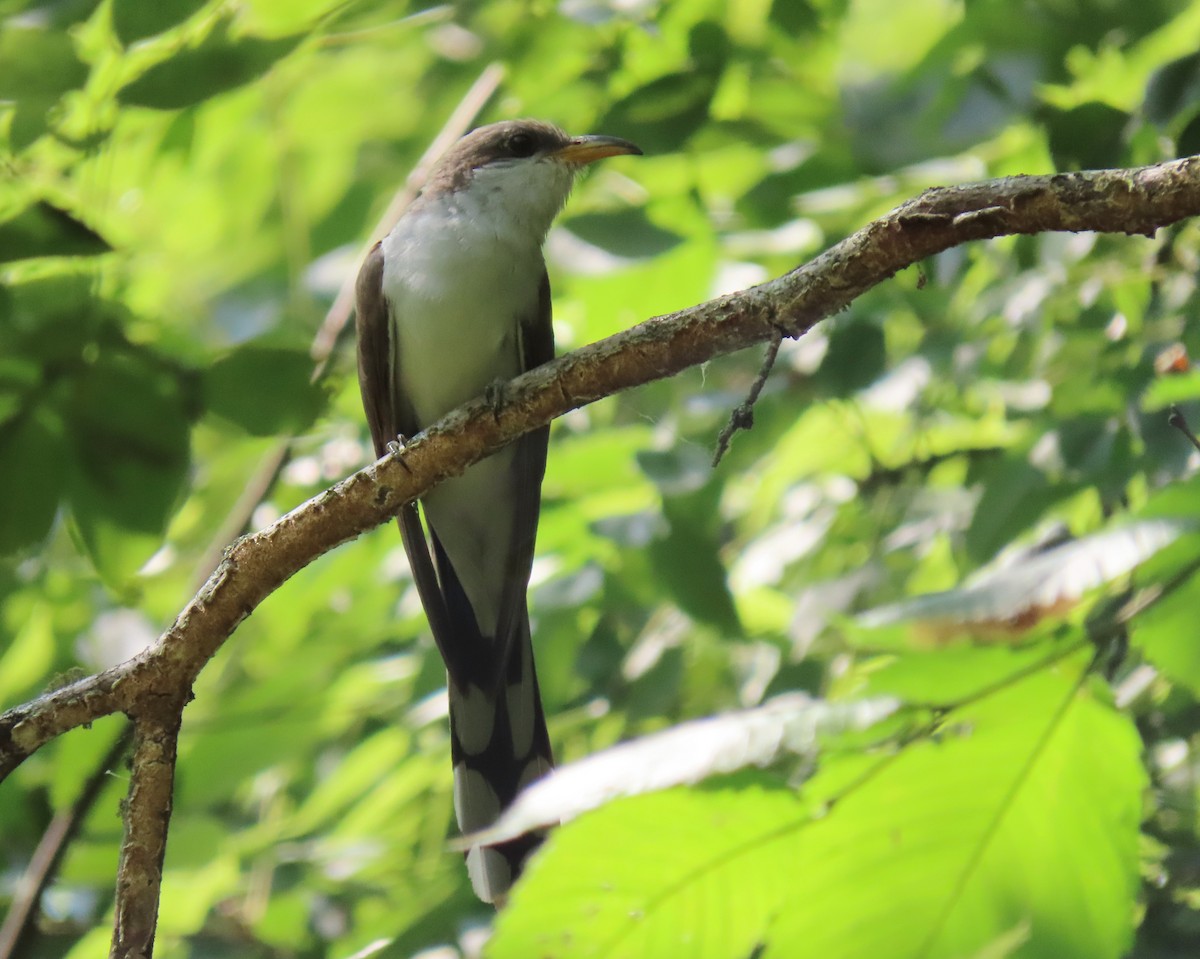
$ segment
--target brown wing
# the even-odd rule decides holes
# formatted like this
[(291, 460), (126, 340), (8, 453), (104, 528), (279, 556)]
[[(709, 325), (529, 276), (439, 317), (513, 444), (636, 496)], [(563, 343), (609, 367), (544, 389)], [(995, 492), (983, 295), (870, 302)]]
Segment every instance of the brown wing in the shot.
[[(498, 622), (498, 636), (503, 638), (503, 648), (498, 650), (496, 686), (507, 681), (508, 666), (514, 662), (511, 655), (514, 644), (519, 636), (528, 634), (526, 595), (534, 554), (541, 499), (541, 489), (546, 465), (549, 435), (549, 426), (532, 431), (517, 440), (513, 465), (517, 495), (513, 518), (512, 558), (506, 569), (504, 599)], [(550, 288), (547, 274), (543, 270), (536, 313), (522, 320), (520, 329), (522, 352), (522, 372), (528, 371), (553, 359), (554, 349)]]
[(403, 429), (398, 420), (391, 373), (392, 353), (392, 325), (382, 284), (384, 259), (381, 243), (376, 243), (367, 255), (356, 281), (356, 323), (359, 384), (364, 408), (377, 456), (383, 456), (387, 451), (388, 444), (395, 442)]
[[(356, 322), (358, 370), (361, 395), (376, 454), (381, 458), (401, 436), (411, 437), (418, 431), (415, 417), (393, 374), (395, 348), (392, 342), (394, 325), (383, 289), (384, 256), (381, 243), (376, 243), (367, 255), (356, 282)], [(445, 656), (449, 629), (443, 596), (438, 584), (426, 537), (414, 502), (403, 506), (397, 518), (412, 573), (436, 641)]]

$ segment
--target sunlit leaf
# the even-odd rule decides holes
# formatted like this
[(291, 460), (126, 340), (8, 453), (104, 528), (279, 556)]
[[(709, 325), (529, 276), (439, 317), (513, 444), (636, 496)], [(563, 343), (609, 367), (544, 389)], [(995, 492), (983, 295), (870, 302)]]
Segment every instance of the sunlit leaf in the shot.
[(77, 59), (71, 39), (67, 32), (20, 25), (10, 21), (0, 29), (0, 100), (19, 100), (31, 98), (49, 101), (82, 84), (87, 75), (87, 67)]
[[(1138, 735), (1128, 722), (1077, 689), (1077, 672), (1038, 675), (952, 714), (959, 733), (906, 748), (893, 756), (833, 765), (799, 790), (751, 788), (667, 793), (618, 802), (556, 832), (501, 917), (490, 953), (495, 958), (541, 952), (564, 956), (652, 956), (685, 952), (699, 957), (741, 957), (760, 949), (769, 955), (845, 957), (922, 952), (932, 957), (968, 955), (1023, 924), (1028, 932), (1017, 956), (1118, 957), (1130, 938), (1137, 877), (1137, 829), (1142, 785)], [(1090, 878), (1086, 885), (1077, 882), (1082, 867)]]
[(997, 635), (1020, 635), (1043, 618), (1063, 614), (1090, 591), (1125, 574), (1173, 542), (1191, 525), (1182, 521), (1148, 520), (1123, 526), (1049, 548), (1040, 552), (1018, 556), (974, 574), (958, 589), (920, 596), (866, 612), (859, 617), (860, 626), (879, 627), (901, 622), (913, 622), (923, 634), (945, 638), (964, 633), (975, 635), (994, 631)]
[(785, 754), (802, 755), (815, 752), (820, 742), (852, 730), (864, 730), (892, 714), (899, 707), (897, 701), (884, 699), (842, 703), (817, 702), (801, 694), (780, 696), (755, 709), (685, 723), (671, 729), (622, 744), (556, 770), (524, 791), (494, 826), (461, 839), (460, 846), (500, 843), (539, 828), (574, 818), (613, 799), (699, 782), (705, 778), (753, 766), (766, 766)]

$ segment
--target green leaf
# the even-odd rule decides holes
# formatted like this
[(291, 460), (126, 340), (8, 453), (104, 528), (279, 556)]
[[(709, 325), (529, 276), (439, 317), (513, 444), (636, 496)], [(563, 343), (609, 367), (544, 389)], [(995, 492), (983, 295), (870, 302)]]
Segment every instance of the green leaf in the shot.
[(1007, 543), (1030, 526), (1049, 505), (1068, 495), (1072, 491), (1063, 485), (1053, 485), (1046, 474), (1030, 465), (1023, 459), (1007, 459), (988, 472), (985, 488), (966, 536), (966, 546), (972, 558), (978, 562), (989, 560)]
[(1190, 53), (1160, 67), (1151, 77), (1146, 87), (1143, 109), (1151, 123), (1167, 126), (1183, 111), (1191, 111), (1200, 95), (1200, 53)]
[(724, 635), (731, 638), (741, 633), (741, 625), (729, 586), (726, 569), (719, 556), (720, 543), (712, 524), (714, 502), (709, 500), (709, 512), (692, 510), (692, 505), (669, 500), (663, 504), (671, 526), (667, 535), (652, 542), (647, 549), (656, 575), (685, 613), (695, 619), (712, 625)]
[(844, 322), (834, 323), (829, 332), (829, 345), (819, 371), (819, 378), (830, 396), (848, 396), (873, 383), (884, 371), (886, 360), (886, 345), (883, 331), (877, 323), (855, 318)]
[[(11, 119), (7, 125), (7, 143), (12, 152), (21, 152), (50, 130), (49, 113), (66, 92), (83, 86), (88, 76), (88, 67), (77, 58), (71, 37), (65, 29), (48, 29), (40, 26), (18, 25), (12, 20), (0, 27), (0, 102), (11, 101)], [(60, 12), (68, 23), (71, 11), (64, 5)], [(0, 25), (5, 21), (0, 11)]]
[(716, 23), (705, 21), (695, 26), (688, 37), (694, 68), (660, 76), (632, 92), (613, 105), (598, 128), (633, 140), (648, 154), (673, 152), (708, 120), (709, 107), (729, 55), (729, 43), (723, 29)]
[(39, 678), (44, 678), (53, 667), (55, 650), (54, 630), (51, 605), (44, 603), (39, 603), (30, 610), (23, 610), (24, 620), (0, 655), (0, 703), (8, 704), (16, 701), (16, 697), (36, 690)]
[(53, 101), (69, 90), (81, 86), (88, 74), (88, 68), (76, 58), (71, 37), (65, 32), (10, 24), (0, 29), (0, 100), (19, 100), (33, 98), (45, 101)]
[(276, 62), (290, 53), (304, 37), (300, 35), (271, 39), (254, 37), (232, 38), (228, 34), (226, 25), (222, 25), (196, 47), (183, 50), (164, 62), (152, 67), (119, 91), (118, 98), (121, 103), (163, 110), (174, 110), (193, 105), (248, 83), (265, 73)]
[(656, 574), (682, 609), (695, 619), (712, 625), (728, 636), (740, 634), (741, 626), (727, 580), (727, 573), (720, 556), (721, 538), (718, 506), (723, 484), (716, 479), (706, 454), (693, 445), (667, 451), (648, 451), (637, 454), (638, 463), (663, 494), (663, 512), (667, 522), (667, 532), (649, 543), (648, 554)]
[(14, 418), (0, 427), (0, 502), (4, 519), (0, 524), (0, 554), (8, 554), (28, 548), (40, 542), (51, 528), (65, 483), (68, 467), (64, 457), (65, 447), (62, 423), (47, 410), (38, 408)]
[(1043, 671), (950, 715), (942, 737), (910, 744), (894, 755), (833, 763), (797, 793), (758, 787), (669, 792), (617, 802), (557, 831), (532, 863), (497, 925), (489, 956), (624, 957), (683, 955), (705, 959), (738, 959), (753, 954), (837, 959), (875, 955), (920, 955), (935, 959), (971, 955), (1020, 928), (1018, 956), (1033, 959), (1118, 959), (1131, 941), (1138, 872), (1138, 828), (1145, 777), (1139, 762), (1140, 740), (1132, 724), (1077, 686), (1087, 658), (1079, 656), (1069, 669)]
[[(529, 866), (507, 909), (499, 916), (488, 959), (550, 954), (560, 959), (686, 955), (691, 959), (719, 959), (752, 956), (773, 914), (780, 908), (788, 872), (778, 873), (781, 842), (769, 838), (784, 825), (808, 822), (811, 808), (790, 791), (760, 787), (740, 790), (671, 791), (616, 802), (554, 833), (544, 849)], [(704, 914), (719, 903), (719, 921), (705, 927)]]
[(1129, 114), (1101, 102), (1090, 102), (1062, 111), (1049, 111), (1044, 121), (1047, 131), (1051, 153), (1057, 169), (1063, 171), (1117, 167), (1124, 161), (1125, 132), (1130, 122)]
[(564, 227), (589, 243), (617, 256), (635, 258), (656, 256), (672, 249), (680, 244), (683, 238), (677, 233), (662, 228), (647, 220), (644, 210), (636, 209), (587, 214), (570, 218), (563, 223)]
[(45, 201), (40, 201), (0, 224), (0, 263), (39, 257), (56, 256), (91, 256), (110, 252), (112, 248), (102, 236), (67, 212)]
[(709, 103), (716, 90), (714, 78), (690, 71), (662, 76), (640, 88), (616, 104), (601, 123), (601, 128), (614, 131), (635, 142), (648, 154), (668, 153), (697, 131), (707, 118)]
[[(1196, 596), (1195, 583), (1196, 573), (1193, 568), (1180, 583), (1176, 583), (1156, 601), (1137, 616), (1130, 638), (1151, 663), (1174, 681), (1182, 684), (1196, 694), (1200, 694), (1200, 643), (1196, 643)], [(1175, 551), (1165, 557), (1167, 567), (1156, 579), (1165, 582), (1193, 566), (1200, 546), (1200, 537), (1192, 536), (1180, 540)], [(1196, 503), (1194, 483), (1176, 489), (1180, 497), (1190, 500), (1189, 507)]]
[(676, 497), (697, 492), (714, 481), (714, 472), (708, 454), (692, 445), (682, 445), (664, 451), (648, 450), (638, 452), (636, 458), (639, 466), (645, 474), (666, 497)]
[(322, 390), (312, 383), (313, 362), (308, 352), (256, 343), (251, 343), (241, 347), (212, 364), (203, 374), (203, 392), (205, 405), (212, 412), (234, 423), (252, 435), (259, 436), (300, 432), (309, 426), (322, 409), (324, 398)]
[(162, 32), (181, 23), (208, 4), (209, 0), (156, 0), (152, 3), (147, 3), (142, 0), (112, 0), (112, 23), (118, 38), (123, 45), (128, 46), (139, 40)]
[(189, 464), (190, 427), (175, 380), (152, 367), (140, 357), (124, 355), (98, 363), (75, 379), (65, 413), (71, 442), (72, 464), (70, 499), (76, 530), (99, 572), (113, 585), (128, 579), (159, 546), (163, 530), (183, 488)]
[(787, 33), (797, 36), (802, 36), (813, 32), (819, 27), (820, 19), (812, 4), (805, 0), (773, 0), (770, 10), (770, 21)]
[(1176, 151), (1179, 156), (1185, 156), (1194, 155), (1200, 151), (1200, 112), (1197, 112), (1184, 126), (1176, 138)]

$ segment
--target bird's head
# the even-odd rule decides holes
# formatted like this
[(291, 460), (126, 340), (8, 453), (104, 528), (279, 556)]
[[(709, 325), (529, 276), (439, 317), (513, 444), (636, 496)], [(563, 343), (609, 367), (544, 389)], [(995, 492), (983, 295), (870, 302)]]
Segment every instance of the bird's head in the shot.
[(430, 178), (428, 190), (455, 193), (466, 190), (473, 201), (493, 215), (524, 223), (541, 239), (567, 199), (577, 173), (590, 164), (605, 157), (643, 152), (634, 144), (616, 137), (593, 135), (572, 137), (553, 124), (532, 120), (501, 121), (476, 129), (461, 139), (440, 161)]

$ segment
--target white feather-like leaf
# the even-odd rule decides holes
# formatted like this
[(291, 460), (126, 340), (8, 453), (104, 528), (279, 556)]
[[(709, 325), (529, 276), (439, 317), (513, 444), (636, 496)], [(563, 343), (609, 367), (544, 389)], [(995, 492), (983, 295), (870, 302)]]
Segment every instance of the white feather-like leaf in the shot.
[(888, 697), (844, 703), (830, 703), (792, 692), (772, 699), (758, 707), (690, 722), (616, 746), (557, 769), (524, 790), (493, 826), (455, 841), (455, 848), (504, 842), (524, 833), (568, 820), (613, 799), (697, 782), (711, 775), (733, 772), (746, 766), (765, 766), (785, 754), (811, 754), (822, 740), (841, 733), (866, 729), (897, 711), (899, 701)]
[(865, 612), (858, 619), (859, 624), (870, 628), (911, 621), (932, 621), (967, 624), (1019, 622), (1041, 611), (1051, 611), (1074, 602), (1089, 591), (1127, 573), (1165, 547), (1191, 527), (1180, 520), (1157, 519), (1128, 524), (1058, 546), (1006, 566), (981, 570), (960, 588), (921, 596)]

